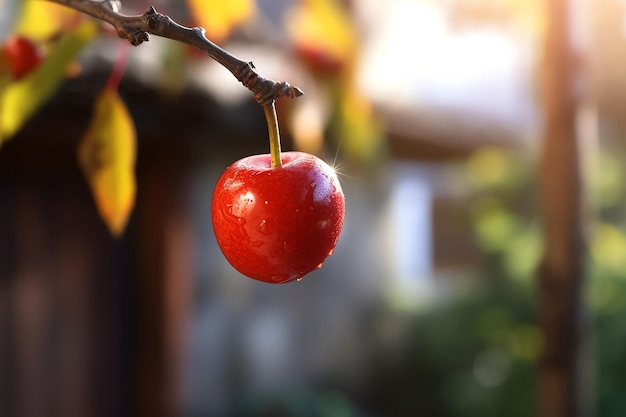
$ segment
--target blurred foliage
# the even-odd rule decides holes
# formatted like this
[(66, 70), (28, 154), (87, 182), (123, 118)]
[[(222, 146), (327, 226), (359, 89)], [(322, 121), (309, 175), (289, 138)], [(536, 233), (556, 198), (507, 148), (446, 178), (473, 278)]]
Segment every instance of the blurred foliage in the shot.
[[(463, 277), (464, 283), (444, 303), (413, 317), (413, 354), (417, 356), (412, 370), (396, 378), (407, 378), (394, 386), (428, 387), (428, 394), (422, 393), (419, 402), (426, 416), (467, 416), (532, 415), (535, 395), (535, 372), (542, 345), (541, 333), (537, 325), (535, 298), (535, 276), (542, 250), (535, 181), (536, 163), (526, 155), (493, 148), (483, 148), (473, 154), (459, 173), (469, 188), (471, 204), (469, 211), (474, 227), (476, 241), (486, 256), (482, 265), (471, 277)], [(626, 336), (623, 330), (626, 326), (626, 213), (623, 202), (624, 187), (618, 186), (626, 181), (626, 168), (622, 163), (624, 151), (620, 149), (601, 150), (591, 183), (591, 205), (596, 207), (596, 216), (591, 226), (586, 294), (592, 326), (592, 349), (595, 369), (588, 370), (594, 376), (596, 388), (589, 384), (599, 417), (624, 415), (626, 405), (620, 400), (626, 392)]]
[[(541, 239), (534, 179), (536, 164), (528, 155), (490, 147), (479, 149), (457, 167), (457, 179), (464, 191), (463, 204), (459, 204), (458, 211), (473, 226), (474, 240), (484, 255), (482, 264), (477, 269), (464, 273), (448, 286), (445, 294), (432, 301), (431, 305), (404, 319), (410, 335), (404, 359), (393, 365), (381, 363), (368, 394), (379, 398), (380, 415), (391, 416), (411, 415), (402, 411), (411, 409), (416, 414), (434, 416), (526, 416), (534, 414), (536, 393), (536, 368), (543, 344), (538, 322), (534, 278), (541, 253)], [(394, 398), (392, 409), (385, 401), (384, 397)]]
[(532, 280), (542, 252), (542, 243), (536, 195), (533, 180), (533, 162), (529, 157), (487, 146), (476, 151), (468, 160), (462, 175), (466, 176), (472, 193), (469, 213), (477, 244), (487, 256), (487, 260), (495, 263), (504, 269), (504, 275), (527, 283)]
[[(346, 157), (358, 163), (369, 162), (378, 158), (383, 144), (380, 123), (368, 98), (358, 87), (356, 82), (358, 61), (360, 53), (359, 35), (354, 17), (345, 3), (332, 0), (317, 0), (283, 4), (279, 31), (287, 33), (288, 37), (280, 47), (289, 58), (302, 64), (300, 78), (312, 82), (311, 87), (324, 93), (305, 96), (302, 100), (313, 100), (307, 105), (294, 105), (293, 110), (284, 113), (287, 120), (284, 127), (294, 137), (296, 146), (301, 143), (306, 151), (321, 155), (327, 142), (326, 134), (336, 140), (333, 146), (342, 146)], [(74, 10), (44, 1), (26, 0), (12, 31), (34, 42), (43, 52), (43, 61), (23, 78), (13, 79), (0, 53), (0, 142), (14, 135), (39, 110), (66, 79), (79, 73), (72, 66), (82, 49), (98, 36), (110, 36), (111, 29)], [(204, 27), (208, 38), (217, 44), (226, 44), (239, 27), (254, 23), (254, 18), (266, 23), (254, 0), (218, 1), (187, 0), (186, 4), (192, 21)], [(166, 90), (170, 94), (180, 92), (185, 83), (182, 79), (184, 66), (198, 58), (197, 54), (183, 54), (180, 46), (168, 49), (162, 60), (158, 62), (159, 83), (154, 88)], [(102, 215), (103, 198), (92, 185)], [(108, 132), (106, 125), (95, 119), (91, 125)], [(108, 157), (125, 159), (124, 153), (113, 153)], [(111, 228), (111, 218), (103, 215)], [(125, 221), (115, 220), (115, 224), (125, 224)], [(130, 116), (127, 123), (134, 124)]]
[[(359, 40), (360, 34), (354, 17), (344, 3), (333, 0), (304, 0), (296, 3), (285, 12), (284, 23), (298, 58), (307, 68), (315, 83), (316, 88), (328, 93), (324, 95), (314, 95), (315, 99), (325, 101), (317, 106), (330, 109), (326, 122), (328, 129), (319, 131), (319, 137), (315, 140), (318, 148), (312, 147), (311, 152), (319, 153), (324, 142), (324, 134), (327, 130), (335, 140), (335, 146), (341, 146), (346, 158), (357, 164), (376, 162), (383, 154), (382, 125), (369, 99), (357, 84), (361, 46)], [(294, 134), (297, 144), (299, 136), (307, 134), (296, 127), (290, 133)], [(299, 110), (307, 110), (302, 107), (295, 109), (292, 116), (297, 119)], [(311, 143), (311, 138), (307, 138), (306, 142)]]
[(23, 1), (23, 9), (17, 22), (14, 29), (14, 33), (28, 38), (41, 43), (47, 43), (51, 42), (59, 35), (72, 29), (85, 20), (85, 15), (75, 10), (62, 6), (58, 4), (44, 1)]
[(254, 0), (231, 0), (227, 1), (217, 0), (187, 0), (195, 24), (205, 28), (207, 38), (213, 42), (218, 44), (222, 44), (236, 27), (245, 23), (256, 11), (256, 4)]
[(115, 89), (105, 88), (96, 101), (94, 114), (87, 131), (81, 141), (78, 151), (78, 157), (80, 165), (93, 193), (98, 211), (113, 235), (120, 236), (126, 225), (134, 204), (136, 188), (135, 173), (136, 147), (136, 134), (134, 126), (124, 103)]
[[(537, 385), (537, 367), (543, 344), (536, 302), (536, 273), (542, 251), (542, 232), (539, 220), (539, 202), (536, 187), (537, 162), (526, 153), (493, 148), (481, 148), (457, 168), (459, 181), (466, 192), (463, 201), (469, 200), (469, 205), (460, 204), (458, 209), (473, 224), (474, 238), (484, 255), (482, 265), (463, 274), (446, 287), (445, 295), (433, 298), (427, 306), (409, 313), (380, 306), (371, 312), (366, 324), (374, 333), (386, 322), (402, 323), (404, 337), (402, 351), (394, 354), (373, 354), (372, 367), (355, 401), (373, 415), (390, 417), (411, 415), (480, 417), (497, 416), (528, 416), (534, 414)], [(589, 243), (588, 273), (585, 297), (589, 311), (593, 368), (588, 370), (592, 378), (589, 387), (599, 417), (622, 416), (626, 411), (623, 400), (626, 390), (626, 336), (623, 330), (626, 326), (626, 215), (622, 199), (613, 198), (612, 192), (622, 195), (624, 188), (614, 186), (626, 182), (626, 168), (622, 163), (623, 151), (602, 152), (590, 195), (597, 196), (591, 201), (598, 209)]]
[(0, 134), (4, 141), (14, 135), (42, 105), (46, 103), (67, 75), (67, 69), (85, 45), (89, 43), (97, 34), (96, 28), (93, 22), (86, 21), (75, 28), (66, 33), (56, 42), (52, 45), (41, 65), (36, 68), (24, 77), (5, 84), (0, 94)]
[(294, 389), (269, 394), (257, 395), (252, 394), (247, 396), (239, 403), (236, 415), (242, 417), (359, 417), (374, 417), (374, 414), (367, 413), (356, 405), (354, 401), (342, 392), (331, 389), (322, 389), (318, 391), (304, 388)]
[(321, 72), (327, 71), (331, 74), (335, 71), (347, 71), (348, 66), (354, 68), (359, 48), (357, 31), (350, 15), (346, 9), (342, 7), (340, 3), (332, 0), (308, 0), (299, 2), (286, 11), (285, 20), (287, 29), (292, 38), (296, 48), (314, 70)]
[(598, 220), (590, 230), (591, 239), (590, 244), (589, 280), (587, 284), (587, 299), (592, 310), (593, 327), (594, 337), (592, 346), (595, 350), (596, 366), (596, 384), (595, 393), (599, 417), (616, 417), (626, 414), (626, 406), (623, 399), (626, 394), (626, 342), (626, 266), (626, 191), (623, 186), (626, 181), (626, 167), (623, 163), (626, 153), (626, 148), (608, 143), (606, 148), (600, 154), (591, 178), (591, 195)]
[[(69, 68), (83, 48), (97, 36), (97, 29), (94, 22), (86, 21), (81, 13), (56, 4), (40, 1), (25, 1), (15, 22), (11, 32), (26, 39), (41, 51), (42, 63), (23, 76), (14, 80), (6, 62), (2, 62), (0, 73), (0, 143), (9, 139), (43, 106), (69, 74)], [(3, 51), (0, 61), (10, 59)]]
[(336, 146), (340, 146), (346, 156), (352, 163), (370, 165), (375, 163), (385, 156), (382, 129), (382, 121), (378, 118), (370, 101), (365, 95), (353, 86), (346, 88), (342, 86), (336, 90), (336, 101), (334, 116), (331, 121), (331, 127), (337, 142)]

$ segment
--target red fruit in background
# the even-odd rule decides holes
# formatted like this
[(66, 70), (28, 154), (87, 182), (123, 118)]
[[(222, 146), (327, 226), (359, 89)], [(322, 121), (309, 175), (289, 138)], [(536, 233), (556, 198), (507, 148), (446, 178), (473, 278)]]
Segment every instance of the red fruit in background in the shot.
[(6, 38), (1, 50), (4, 55), (14, 79), (20, 79), (31, 71), (38, 67), (42, 60), (43, 56), (40, 50), (33, 42), (26, 38), (18, 35), (11, 35)]
[(314, 74), (321, 74), (333, 76), (338, 74), (345, 68), (346, 64), (345, 60), (341, 60), (322, 50), (313, 46), (299, 45), (296, 48), (296, 53)]
[(282, 154), (282, 166), (272, 168), (270, 154), (246, 157), (229, 166), (217, 182), (212, 203), (212, 221), (218, 243), (224, 255), (234, 268), (251, 278), (271, 283), (283, 283), (298, 279), (321, 266), (324, 261), (333, 251), (343, 227), (345, 205), (343, 192), (335, 171), (323, 161), (312, 155), (299, 152), (287, 152)]

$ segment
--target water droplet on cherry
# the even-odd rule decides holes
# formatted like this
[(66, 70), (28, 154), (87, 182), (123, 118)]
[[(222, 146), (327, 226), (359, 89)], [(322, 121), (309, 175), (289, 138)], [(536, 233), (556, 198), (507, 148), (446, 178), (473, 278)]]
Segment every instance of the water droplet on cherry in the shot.
[(324, 229), (331, 225), (329, 220), (321, 220), (317, 223), (317, 227), (320, 229)]
[(266, 235), (270, 233), (271, 232), (270, 228), (269, 228), (266, 220), (264, 218), (259, 224), (259, 231), (264, 234)]
[(292, 243), (286, 241), (284, 242), (283, 243), (283, 250), (287, 253), (293, 253), (296, 248), (296, 245)]

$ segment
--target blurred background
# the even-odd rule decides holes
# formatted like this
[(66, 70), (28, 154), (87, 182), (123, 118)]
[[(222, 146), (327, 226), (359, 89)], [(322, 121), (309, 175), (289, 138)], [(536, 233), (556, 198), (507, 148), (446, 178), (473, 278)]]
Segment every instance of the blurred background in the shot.
[[(137, 197), (123, 237), (114, 239), (100, 217), (77, 160), (77, 147), (89, 123), (94, 103), (108, 79), (122, 41), (105, 28), (86, 45), (54, 93), (0, 149), (0, 416), (269, 416), (371, 417), (420, 416), (622, 416), (626, 411), (626, 167), (626, 117), (626, 2), (619, 0), (389, 0), (341, 0), (123, 1), (122, 12), (140, 15), (150, 4), (182, 24), (204, 26), (209, 38), (243, 60), (253, 61), (262, 76), (295, 84), (306, 92), (302, 98), (277, 101), (284, 150), (301, 150), (318, 155), (338, 170), (346, 197), (345, 227), (335, 252), (322, 267), (299, 282), (276, 286), (254, 281), (237, 273), (222, 256), (212, 231), (210, 211), (213, 187), (222, 171), (235, 160), (251, 154), (268, 152), (267, 129), (261, 107), (227, 70), (188, 46), (154, 36), (145, 44), (131, 50), (119, 91), (137, 130)], [(549, 249), (562, 241), (576, 243), (560, 258), (562, 286), (541, 285), (540, 262), (558, 252)], [(566, 400), (550, 395), (543, 378), (558, 358), (572, 365)], [(1, 0), (0, 35), (16, 31), (31, 5)], [(44, 49), (78, 19), (46, 10), (33, 27), (62, 22), (38, 38)], [(546, 311), (565, 302), (562, 327)], [(574, 399), (568, 414), (550, 413)], [(543, 274), (558, 274), (547, 261)], [(560, 219), (575, 219), (559, 230)]]

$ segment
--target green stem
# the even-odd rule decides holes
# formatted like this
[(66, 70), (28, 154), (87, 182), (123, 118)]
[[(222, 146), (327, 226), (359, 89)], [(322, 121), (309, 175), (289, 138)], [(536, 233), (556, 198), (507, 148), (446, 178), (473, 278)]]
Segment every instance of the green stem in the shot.
[(274, 168), (282, 166), (280, 136), (277, 117), (274, 100), (271, 101), (262, 105), (268, 126), (270, 147), (271, 167)]

